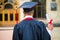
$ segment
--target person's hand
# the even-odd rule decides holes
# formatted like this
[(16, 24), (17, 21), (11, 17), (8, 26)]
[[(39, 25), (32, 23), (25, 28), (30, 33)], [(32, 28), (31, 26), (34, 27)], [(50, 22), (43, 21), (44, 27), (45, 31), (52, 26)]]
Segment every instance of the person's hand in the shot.
[(53, 28), (53, 23), (52, 25), (48, 24), (48, 29), (52, 31), (54, 27)]

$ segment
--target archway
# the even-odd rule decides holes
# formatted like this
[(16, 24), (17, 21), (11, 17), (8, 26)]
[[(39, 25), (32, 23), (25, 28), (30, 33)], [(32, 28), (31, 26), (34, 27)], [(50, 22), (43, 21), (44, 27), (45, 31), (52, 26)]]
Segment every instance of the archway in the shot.
[(14, 7), (10, 4), (6, 4), (4, 7), (4, 9), (12, 9)]

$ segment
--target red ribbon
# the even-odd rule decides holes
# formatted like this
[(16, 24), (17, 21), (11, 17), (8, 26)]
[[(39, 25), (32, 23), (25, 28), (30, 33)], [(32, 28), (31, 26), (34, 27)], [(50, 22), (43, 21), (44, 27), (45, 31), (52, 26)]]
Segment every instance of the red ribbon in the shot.
[(52, 18), (48, 24), (52, 25), (52, 23), (53, 19)]

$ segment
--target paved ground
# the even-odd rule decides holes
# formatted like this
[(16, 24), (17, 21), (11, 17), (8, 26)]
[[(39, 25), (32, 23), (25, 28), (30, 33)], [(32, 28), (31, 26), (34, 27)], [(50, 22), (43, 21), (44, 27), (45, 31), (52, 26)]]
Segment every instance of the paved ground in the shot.
[(53, 31), (52, 32), (52, 40), (60, 40), (60, 27), (55, 27)]

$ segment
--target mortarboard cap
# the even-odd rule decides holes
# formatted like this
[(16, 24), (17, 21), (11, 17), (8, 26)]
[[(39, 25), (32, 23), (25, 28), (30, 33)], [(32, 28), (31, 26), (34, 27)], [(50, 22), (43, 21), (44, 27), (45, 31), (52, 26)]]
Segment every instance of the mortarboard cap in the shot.
[(23, 3), (20, 7), (21, 8), (31, 8), (35, 6), (36, 4), (37, 6), (37, 2), (27, 2)]
[(23, 3), (20, 7), (21, 8), (23, 8), (24, 12), (28, 12), (33, 10), (34, 8), (38, 3), (36, 2), (27, 2)]

